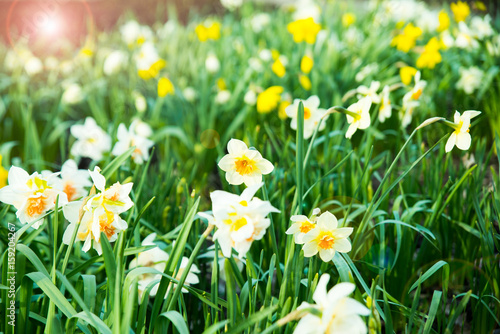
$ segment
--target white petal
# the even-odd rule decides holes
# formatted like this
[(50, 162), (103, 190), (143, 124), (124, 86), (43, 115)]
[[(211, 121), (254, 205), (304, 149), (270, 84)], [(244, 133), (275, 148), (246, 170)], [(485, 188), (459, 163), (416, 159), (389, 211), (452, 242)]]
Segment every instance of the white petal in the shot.
[(353, 122), (349, 127), (347, 131), (345, 136), (347, 139), (351, 139), (352, 136), (356, 131), (358, 127), (356, 122)]
[(244, 200), (249, 201), (253, 198), (256, 192), (262, 187), (264, 183), (260, 183), (258, 184), (257, 184), (250, 186), (243, 191), (240, 197)]
[(227, 154), (219, 161), (218, 165), (222, 170), (227, 172), (228, 171), (235, 168), (235, 160), (231, 155)]
[(256, 164), (262, 174), (265, 175), (271, 173), (274, 169), (274, 165), (269, 161), (265, 159), (258, 161), (257, 164)]
[(471, 144), (471, 137), (470, 133), (466, 132), (461, 132), (455, 136), (457, 137), (456, 141), (456, 145), (459, 149), (463, 150), (467, 150), (470, 148)]
[(103, 175), (101, 174), (100, 173), (100, 168), (96, 166), (94, 169), (94, 171), (90, 171), (89, 169), (89, 173), (95, 185), (98, 190), (103, 191), (105, 190), (105, 185), (106, 181)]
[(471, 119), (477, 116), (482, 113), (480, 111), (472, 110), (467, 110), (463, 112), (463, 115), (466, 115)]
[(317, 243), (313, 241), (306, 243), (302, 248), (302, 249), (304, 252), (304, 257), (311, 257), (317, 254), (318, 250)]
[(69, 203), (63, 207), (63, 213), (65, 218), (71, 223), (77, 224), (79, 217), (79, 213), (82, 206), (82, 201), (75, 201)]
[(333, 233), (333, 234), (335, 237), (336, 238), (346, 238), (353, 233), (353, 228), (351, 227), (344, 227), (342, 228), (337, 228)]
[(69, 245), (71, 240), (71, 238), (73, 234), (76, 227), (76, 224), (70, 224), (66, 229), (63, 236), (63, 243), (67, 245)]
[(240, 155), (248, 149), (247, 145), (242, 141), (237, 139), (231, 139), (228, 143), (227, 147), (229, 154), (238, 156)]
[(350, 242), (346, 239), (336, 239), (334, 245), (334, 249), (337, 251), (344, 253), (351, 251), (351, 246)]
[(456, 132), (453, 132), (448, 139), (445, 148), (445, 150), (447, 153), (451, 151), (455, 145), (457, 140), (457, 136)]
[(333, 249), (323, 249), (319, 250), (319, 255), (321, 259), (325, 262), (328, 262), (332, 260), (335, 254), (335, 249), (331, 248)]
[(337, 228), (338, 224), (337, 218), (331, 213), (328, 211), (326, 211), (319, 216), (317, 223), (320, 228), (329, 230), (333, 230)]
[(318, 96), (314, 95), (310, 97), (305, 101), (304, 102), (304, 106), (309, 108), (310, 109), (314, 109), (314, 110), (318, 108), (320, 104), (320, 100)]
[(29, 174), (24, 170), (21, 168), (14, 166), (12, 166), (9, 171), (8, 175), (8, 179), (9, 185), (14, 186), (14, 187), (25, 186), (29, 178)]
[(244, 177), (235, 171), (231, 170), (226, 173), (226, 179), (229, 184), (235, 185), (239, 185), (243, 183), (244, 181)]
[(315, 290), (313, 295), (313, 299), (319, 306), (323, 306), (326, 305), (327, 301), (326, 296), (327, 298), (327, 285), (330, 279), (330, 278), (329, 274), (323, 274), (320, 278), (318, 282)]
[(246, 186), (250, 186), (257, 185), (262, 183), (262, 174), (258, 173), (252, 173), (254, 174), (244, 175), (243, 176), (243, 182), (244, 182)]

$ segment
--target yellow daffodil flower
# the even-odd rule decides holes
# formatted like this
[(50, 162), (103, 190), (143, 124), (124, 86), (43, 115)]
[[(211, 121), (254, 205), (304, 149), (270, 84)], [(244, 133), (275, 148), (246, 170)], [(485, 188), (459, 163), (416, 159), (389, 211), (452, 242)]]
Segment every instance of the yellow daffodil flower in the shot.
[(257, 111), (260, 113), (268, 113), (275, 109), (278, 105), (281, 99), (281, 95), (284, 89), (280, 86), (271, 86), (259, 94), (257, 98)]
[(314, 61), (312, 57), (308, 55), (304, 55), (301, 60), (300, 67), (301, 71), (305, 74), (309, 74), (312, 69), (313, 65), (314, 65)]
[(424, 51), (417, 60), (416, 65), (419, 68), (428, 68), (433, 69), (436, 65), (442, 61), (442, 57), (439, 51), (441, 45), (436, 37), (432, 37), (429, 41), (425, 46)]
[(294, 42), (298, 43), (305, 42), (309, 44), (314, 44), (316, 40), (316, 37), (321, 28), (319, 24), (315, 23), (313, 18), (310, 17), (305, 19), (300, 19), (290, 23), (287, 25), (287, 29), (293, 36)]
[(417, 73), (417, 69), (413, 67), (409, 66), (405, 66), (400, 69), (400, 74), (401, 80), (403, 84), (408, 85), (411, 83), (412, 79), (415, 75)]
[(6, 186), (7, 184), (8, 175), (8, 171), (3, 167), (2, 162), (2, 156), (0, 153), (0, 188), (2, 188)]
[(467, 3), (468, 2), (457, 1), (456, 3), (452, 3), (450, 6), (452, 13), (453, 11), (454, 18), (456, 22), (460, 22), (465, 21), (465, 20), (470, 14), (470, 8)]
[(305, 75), (301, 74), (300, 76), (299, 74), (299, 82), (303, 88), (307, 91), (311, 90), (311, 88), (312, 84), (310, 78)]
[(162, 77), (158, 82), (157, 90), (158, 96), (162, 98), (170, 94), (173, 95), (175, 91), (175, 88), (172, 82), (167, 78), (166, 77)]
[(354, 23), (355, 23), (356, 19), (356, 16), (352, 13), (349, 12), (342, 15), (342, 25), (347, 28), (348, 27)]
[(277, 58), (272, 65), (271, 69), (278, 77), (282, 78), (286, 74), (286, 70), (285, 67), (280, 59), (281, 58)]
[(220, 30), (221, 30), (221, 26), (219, 22), (206, 22), (202, 24), (200, 24), (195, 28), (195, 32), (198, 38), (201, 42), (204, 42), (211, 39), (212, 40), (217, 40), (219, 39), (221, 35)]
[(437, 29), (437, 32), (442, 32), (448, 29), (450, 25), (450, 20), (449, 16), (445, 10), (441, 10), (438, 15), (439, 25)]
[(411, 23), (407, 24), (402, 32), (393, 38), (391, 42), (391, 46), (396, 46), (397, 49), (404, 52), (408, 52), (415, 46), (417, 38), (422, 34), (421, 28), (415, 26)]

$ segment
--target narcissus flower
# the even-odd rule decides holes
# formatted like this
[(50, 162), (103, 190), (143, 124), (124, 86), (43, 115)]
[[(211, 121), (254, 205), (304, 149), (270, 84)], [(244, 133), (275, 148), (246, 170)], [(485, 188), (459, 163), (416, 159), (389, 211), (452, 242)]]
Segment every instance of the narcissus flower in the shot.
[(130, 20), (120, 27), (120, 32), (122, 36), (123, 41), (128, 44), (129, 48), (140, 46), (146, 42), (152, 40), (153, 36), (153, 33), (150, 27), (145, 25), (140, 25), (136, 20)]
[(63, 236), (63, 243), (69, 244), (72, 236), (76, 229), (81, 215), (81, 219), (80, 224), (76, 233), (76, 240), (84, 241), (83, 251), (87, 252), (92, 245), (99, 255), (102, 254), (102, 248), (99, 241), (102, 231), (111, 243), (116, 240), (120, 231), (126, 229), (128, 225), (119, 215), (124, 212), (130, 209), (134, 204), (129, 196), (133, 184), (129, 183), (122, 185), (118, 182), (114, 184), (109, 188), (105, 188), (106, 179), (100, 173), (100, 169), (96, 166), (94, 171), (89, 171), (91, 177), (94, 183), (95, 187), (99, 192), (85, 201), (75, 201), (70, 203), (63, 208), (63, 212), (65, 217), (70, 223)]
[(368, 97), (371, 99), (372, 103), (376, 104), (380, 103), (380, 97), (377, 93), (377, 91), (380, 87), (380, 82), (378, 81), (373, 81), (370, 83), (370, 87), (369, 87), (362, 85), (357, 88), (356, 91), (358, 94), (358, 99), (360, 99), (363, 97)]
[(482, 18), (479, 16), (475, 16), (471, 19), (471, 23), (470, 24), (472, 33), (474, 37), (481, 40), (487, 37), (494, 35), (494, 31), (491, 25), (491, 18), (488, 14)]
[(408, 52), (414, 47), (416, 43), (416, 39), (421, 35), (422, 35), (422, 31), (419, 27), (415, 27), (412, 23), (408, 23), (410, 24), (406, 25), (402, 32), (393, 38), (391, 42), (391, 46), (396, 46), (397, 49), (404, 52)]
[(2, 162), (2, 156), (0, 153), (0, 188), (2, 188), (6, 186), (7, 184), (8, 175), (8, 171), (3, 167)]
[(291, 129), (297, 130), (298, 109), (301, 101), (304, 107), (304, 139), (307, 139), (311, 137), (322, 118), (324, 117), (318, 130), (319, 131), (323, 130), (326, 125), (325, 121), (328, 117), (326, 114), (326, 109), (319, 108), (320, 102), (319, 97), (315, 95), (310, 97), (306, 100), (295, 99), (293, 104), (289, 105), (285, 110), (288, 117), (292, 118), (291, 125)]
[(207, 57), (205, 61), (205, 66), (208, 73), (213, 73), (211, 74), (218, 72), (220, 69), (220, 63), (216, 55), (212, 53), (210, 53)]
[(346, 13), (342, 15), (342, 24), (344, 27), (348, 27), (354, 23), (355, 23), (356, 19), (356, 17), (354, 13)]
[(403, 105), (401, 111), (401, 120), (403, 128), (407, 127), (411, 122), (414, 109), (420, 105), (420, 98), (427, 83), (426, 81), (420, 79), (421, 74), (418, 70), (414, 77), (415, 84), (413, 88), (407, 93), (403, 97)]
[(445, 151), (450, 152), (455, 145), (461, 150), (469, 150), (471, 143), (471, 136), (469, 132), (470, 125), (471, 119), (479, 115), (481, 111), (468, 110), (464, 111), (462, 115), (457, 111), (455, 112), (454, 117), (454, 126), (455, 131), (451, 134), (446, 144)]
[[(126, 126), (122, 123), (119, 125), (117, 133), (118, 142), (115, 145), (111, 153), (116, 156), (118, 156), (123, 153), (127, 151), (131, 147), (135, 146), (135, 150), (132, 154), (132, 158), (136, 164), (142, 164), (149, 159), (149, 150), (155, 143), (137, 132), (137, 130), (142, 128), (137, 126), (143, 122), (136, 120), (129, 126), (131, 127), (127, 130)], [(146, 126), (150, 129), (148, 125), (143, 123), (142, 127)]]
[(308, 55), (304, 55), (301, 60), (300, 67), (301, 71), (305, 74), (309, 74), (312, 69), (313, 65), (314, 65), (314, 61), (312, 57)]
[(212, 202), (212, 208), (213, 216), (199, 212), (199, 215), (209, 220), (209, 223), (214, 224), (217, 228), (213, 238), (219, 242), (222, 252), (225, 257), (230, 257), (232, 247), (238, 252), (240, 258), (244, 258), (254, 240), (261, 240), (270, 224), (269, 218), (265, 218), (272, 212), (280, 213), (280, 211), (273, 207), (270, 202), (261, 200), (253, 196), (262, 185), (262, 183), (246, 188), (240, 196), (223, 191), (215, 191), (210, 194)]
[(469, 68), (462, 68), (464, 67), (459, 68), (460, 77), (456, 84), (456, 88), (463, 90), (467, 94), (471, 94), (475, 91), (481, 87), (485, 73), (479, 67), (473, 66)]
[(460, 1), (455, 2), (457, 3), (452, 3), (450, 6), (452, 13), (453, 11), (454, 18), (456, 22), (460, 22), (465, 21), (465, 20), (470, 14), (470, 9), (467, 3)]
[(89, 192), (85, 189), (92, 186), (92, 182), (90, 180), (90, 176), (87, 170), (79, 170), (75, 160), (69, 159), (62, 165), (60, 175), (59, 173), (60, 179), (55, 179), (55, 183), (56, 182), (61, 184), (57, 187), (62, 189), (67, 196), (68, 201), (74, 201), (84, 196)]
[(61, 99), (62, 103), (66, 105), (74, 105), (79, 103), (83, 101), (85, 95), (80, 85), (75, 83), (70, 83), (72, 84), (67, 85), (64, 92), (63, 93)]
[(128, 54), (121, 50), (114, 50), (107, 56), (104, 62), (103, 67), (103, 71), (105, 75), (109, 76), (113, 75), (117, 73), (125, 67), (128, 61)]
[(433, 69), (436, 65), (442, 61), (442, 57), (439, 52), (440, 44), (436, 37), (432, 37), (429, 41), (424, 48), (424, 50), (417, 60), (416, 64), (418, 68), (428, 68)]
[(390, 87), (386, 85), (383, 90), (381, 94), (381, 99), (379, 112), (378, 116), (379, 120), (382, 124), (385, 120), (391, 117), (392, 113), (392, 106), (389, 93), (390, 93)]
[(258, 151), (254, 149), (249, 149), (244, 142), (236, 139), (231, 139), (227, 145), (228, 153), (219, 161), (218, 165), (222, 170), (226, 172), (226, 179), (229, 184), (238, 185), (244, 183), (248, 186), (262, 183), (262, 175), (267, 175), (273, 171), (274, 167), (268, 160), (264, 159)]
[(275, 109), (278, 105), (281, 99), (281, 95), (284, 89), (280, 86), (271, 86), (259, 94), (257, 98), (257, 111), (260, 113), (268, 113)]
[[(61, 207), (68, 202), (66, 194), (59, 188), (56, 179), (58, 174), (50, 173), (41, 175), (36, 172), (30, 175), (21, 168), (13, 166), (9, 169), (8, 177), (9, 185), (0, 189), (0, 201), (7, 204), (12, 205), (17, 209), (16, 215), (22, 224), (30, 223), (37, 220), (50, 210), (54, 209), (57, 196), (59, 196), (58, 205)], [(31, 226), (37, 230), (44, 220), (42, 219)]]
[(294, 234), (294, 240), (296, 244), (304, 244), (303, 237), (310, 231), (316, 227), (317, 216), (320, 212), (320, 208), (315, 208), (310, 218), (304, 215), (293, 215), (290, 219), (293, 223), (286, 232), (286, 234)]
[(308, 91), (311, 90), (312, 84), (310, 79), (306, 75), (300, 74), (299, 77), (299, 82), (304, 89), (304, 90)]
[(479, 47), (479, 44), (475, 37), (475, 33), (469, 29), (469, 28), (465, 22), (459, 22), (458, 27), (459, 28), (456, 37), (454, 44), (456, 47), (466, 49), (474, 49)]
[(273, 63), (271, 68), (274, 74), (275, 73), (278, 77), (282, 78), (286, 74), (286, 70), (284, 65), (281, 59), (278, 57)]
[(163, 69), (166, 65), (166, 60), (161, 59), (154, 45), (150, 42), (145, 42), (142, 46), (135, 58), (139, 77), (145, 80), (157, 77), (161, 69)]
[(321, 28), (319, 24), (315, 23), (313, 17), (308, 17), (310, 18), (300, 19), (290, 23), (287, 26), (288, 31), (293, 35), (294, 42), (299, 43), (304, 41), (309, 44), (314, 44), (316, 40), (316, 37)]
[(320, 278), (312, 298), (316, 304), (312, 305), (304, 302), (300, 305), (298, 309), (315, 311), (308, 314), (301, 319), (294, 331), (294, 334), (301, 334), (305, 333), (314, 334), (342, 333), (359, 334), (363, 334), (367, 333), (367, 328), (365, 323), (360, 316), (368, 316), (371, 311), (358, 301), (348, 297), (355, 289), (355, 284), (345, 282), (339, 283), (327, 292), (327, 287), (330, 277), (328, 274), (323, 274)]
[(410, 84), (413, 78), (417, 72), (417, 69), (413, 67), (409, 66), (405, 66), (400, 69), (400, 74), (401, 80), (403, 84), (408, 85)]
[(303, 249), (305, 257), (311, 257), (319, 253), (320, 258), (325, 262), (328, 262), (332, 260), (336, 251), (344, 253), (351, 251), (351, 244), (347, 238), (352, 234), (354, 228), (348, 227), (338, 228), (338, 222), (336, 217), (329, 212), (324, 212), (318, 217), (316, 227), (305, 234), (302, 239), (304, 243)]
[(347, 121), (350, 124), (345, 136), (350, 139), (357, 129), (365, 129), (369, 127), (371, 123), (370, 115), (369, 111), (372, 103), (371, 97), (365, 97), (357, 102), (351, 105), (347, 109), (348, 113), (346, 113)]
[(70, 127), (71, 134), (77, 139), (73, 145), (70, 152), (75, 157), (88, 157), (95, 161), (99, 161), (103, 158), (103, 153), (108, 152), (111, 148), (111, 139), (109, 135), (96, 124), (95, 120), (91, 117), (87, 117), (83, 125), (76, 124)]
[(445, 10), (441, 10), (438, 15), (439, 25), (437, 29), (437, 32), (442, 32), (448, 29), (450, 25), (450, 19), (448, 15)]
[[(139, 267), (147, 267), (156, 269), (159, 273), (158, 274), (150, 273), (146, 273), (140, 276), (139, 277), (138, 285), (139, 297), (139, 303), (142, 299), (142, 297), (148, 286), (156, 280), (160, 280), (162, 276), (161, 273), (164, 272), (169, 257), (168, 253), (158, 247), (154, 241), (156, 237), (156, 233), (152, 233), (143, 240), (141, 244), (143, 246), (156, 246), (156, 247), (140, 253), (129, 263), (129, 269), (133, 269)], [(196, 284), (200, 282), (198, 276), (200, 272), (197, 266), (193, 264), (190, 269), (185, 281), (186, 285)], [(189, 259), (183, 256), (179, 270), (175, 278), (180, 280), (182, 273), (186, 267)], [(156, 296), (159, 286), (159, 282), (151, 288), (149, 296), (153, 297)], [(188, 289), (182, 288), (182, 293), (187, 293)]]
[(204, 42), (208, 40), (217, 40), (220, 38), (220, 34), (221, 26), (219, 22), (215, 22), (207, 21), (201, 24), (200, 24), (195, 28), (195, 32), (198, 38), (201, 42)]
[(164, 77), (163, 77), (158, 81), (157, 92), (158, 96), (160, 97), (164, 97), (168, 95), (173, 95), (175, 91), (175, 88), (173, 84), (168, 78)]

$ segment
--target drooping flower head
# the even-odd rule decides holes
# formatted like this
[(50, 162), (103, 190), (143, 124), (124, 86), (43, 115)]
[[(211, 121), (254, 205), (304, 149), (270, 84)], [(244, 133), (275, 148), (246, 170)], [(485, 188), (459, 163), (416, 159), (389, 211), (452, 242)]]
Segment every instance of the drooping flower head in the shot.
[(311, 257), (319, 253), (320, 258), (325, 262), (331, 261), (334, 256), (336, 251), (345, 253), (351, 251), (351, 245), (347, 238), (353, 231), (353, 227), (348, 227), (338, 228), (338, 222), (336, 217), (329, 212), (325, 212), (318, 217), (316, 226), (304, 235), (302, 239), (304, 243), (303, 249), (305, 257)]
[(286, 107), (285, 111), (288, 117), (292, 118), (291, 125), (291, 129), (297, 130), (298, 118), (298, 110), (300, 102), (302, 102), (304, 107), (304, 139), (307, 139), (311, 137), (322, 118), (324, 118), (318, 130), (319, 131), (323, 130), (326, 125), (325, 121), (328, 117), (326, 114), (326, 109), (319, 108), (320, 102), (319, 97), (315, 95), (310, 97), (306, 100), (295, 99), (293, 103), (287, 107)]
[(230, 184), (239, 185), (243, 183), (248, 186), (262, 183), (262, 175), (267, 175), (273, 171), (274, 167), (268, 160), (264, 159), (258, 151), (254, 149), (249, 149), (244, 142), (236, 139), (231, 139), (227, 145), (228, 153), (219, 161), (218, 165), (222, 170), (226, 172), (226, 179)]
[(417, 71), (414, 77), (415, 84), (413, 88), (403, 96), (403, 105), (401, 111), (401, 123), (403, 128), (407, 127), (411, 122), (414, 109), (420, 105), (420, 99), (424, 89), (428, 83), (424, 80), (419, 79), (421, 75), (420, 71)]
[(445, 151), (450, 152), (454, 146), (462, 150), (469, 150), (471, 143), (471, 136), (469, 132), (470, 127), (471, 119), (479, 115), (481, 111), (467, 110), (466, 112), (465, 110), (461, 116), (457, 110), (454, 115), (455, 130), (450, 136), (446, 144)]
[(357, 102), (349, 106), (347, 109), (350, 112), (346, 114), (348, 124), (350, 124), (345, 136), (350, 139), (355, 132), (359, 129), (365, 129), (369, 127), (371, 123), (370, 115), (369, 111), (373, 100), (369, 97), (364, 97)]
[[(0, 201), (13, 206), (17, 209), (16, 215), (22, 224), (30, 223), (39, 219), (50, 210), (54, 209), (57, 196), (59, 196), (58, 205), (61, 207), (68, 202), (66, 194), (59, 188), (56, 179), (58, 174), (50, 173), (41, 175), (36, 172), (30, 175), (24, 170), (18, 167), (12, 166), (9, 171), (8, 176), (8, 181), (9, 185), (0, 189)], [(31, 226), (37, 230), (45, 220), (42, 219)]]
[(103, 129), (98, 126), (92, 117), (87, 117), (83, 125), (77, 124), (71, 126), (70, 130), (72, 135), (77, 139), (73, 145), (70, 152), (75, 157), (86, 157), (90, 158), (94, 161), (99, 161), (103, 159), (103, 154), (111, 149), (111, 138)]

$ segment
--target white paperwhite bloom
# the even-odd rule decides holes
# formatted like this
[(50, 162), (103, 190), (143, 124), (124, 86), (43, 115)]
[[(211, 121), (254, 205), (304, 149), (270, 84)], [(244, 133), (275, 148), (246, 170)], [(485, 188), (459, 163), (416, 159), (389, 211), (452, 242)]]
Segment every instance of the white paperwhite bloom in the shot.
[(122, 70), (127, 64), (128, 58), (128, 56), (124, 51), (120, 50), (116, 50), (112, 52), (106, 57), (106, 58), (103, 65), (103, 70), (104, 74), (110, 76), (115, 74)]
[(29, 76), (33, 76), (43, 71), (43, 64), (41, 60), (39, 58), (32, 56), (26, 62), (24, 66), (26, 72)]
[(455, 41), (449, 30), (444, 30), (440, 35), (441, 42), (442, 42), (445, 47), (446, 48), (450, 48), (454, 46), (455, 45)]
[[(30, 223), (37, 220), (50, 210), (54, 209), (57, 196), (59, 196), (58, 204), (60, 208), (68, 202), (66, 194), (59, 187), (60, 185), (57, 181), (57, 174), (49, 173), (41, 175), (36, 172), (30, 175), (21, 168), (13, 166), (9, 169), (8, 180), (9, 185), (0, 189), (0, 201), (7, 204), (12, 205), (17, 209), (16, 215), (22, 224)], [(31, 226), (37, 230), (45, 219), (40, 220)]]
[(304, 244), (303, 237), (310, 231), (316, 227), (317, 216), (320, 212), (319, 208), (313, 209), (313, 213), (310, 218), (304, 215), (293, 215), (290, 219), (293, 223), (286, 232), (286, 234), (294, 234), (294, 240), (296, 244)]
[(391, 117), (392, 113), (392, 106), (389, 93), (390, 93), (390, 87), (386, 85), (383, 90), (381, 94), (381, 102), (378, 116), (379, 120), (382, 124), (385, 120)]
[(211, 74), (218, 72), (220, 69), (220, 63), (218, 59), (215, 54), (212, 53), (207, 56), (205, 63), (206, 70), (210, 73), (213, 73)]
[(364, 97), (357, 102), (349, 106), (347, 110), (351, 112), (351, 114), (346, 114), (348, 124), (350, 124), (345, 136), (349, 140), (355, 132), (359, 129), (365, 129), (369, 127), (371, 123), (370, 115), (369, 111), (372, 103), (371, 97)]
[(450, 136), (446, 144), (445, 151), (450, 152), (455, 145), (462, 150), (469, 150), (471, 143), (471, 136), (469, 132), (470, 125), (471, 119), (479, 115), (481, 111), (468, 110), (464, 111), (462, 115), (457, 111), (455, 112), (454, 117), (454, 122), (456, 126), (455, 130)]
[(351, 244), (347, 238), (352, 234), (354, 228), (348, 227), (338, 228), (338, 221), (334, 215), (327, 211), (323, 213), (318, 217), (316, 226), (313, 228), (302, 237), (304, 244), (303, 249), (305, 257), (311, 257), (319, 253), (320, 258), (325, 262), (331, 261), (336, 251), (344, 253), (351, 251)]
[(313, 295), (313, 299), (316, 304), (312, 305), (304, 302), (298, 309), (314, 309), (321, 314), (320, 316), (310, 313), (301, 319), (294, 331), (294, 334), (319, 334), (338, 333), (361, 334), (367, 333), (367, 327), (361, 316), (368, 316), (371, 311), (358, 301), (348, 297), (355, 289), (355, 284), (344, 282), (337, 284), (327, 292), (327, 287), (330, 277), (328, 274), (323, 274), (320, 278), (315, 291)]
[(244, 100), (245, 104), (252, 106), (253, 106), (256, 104), (257, 100), (257, 95), (254, 89), (249, 89), (244, 96)]
[(347, 43), (349, 45), (354, 46), (358, 46), (365, 40), (364, 35), (362, 31), (355, 26), (351, 26), (345, 31), (344, 35), (344, 39)]
[(194, 102), (197, 96), (197, 94), (196, 90), (192, 87), (186, 87), (183, 91), (183, 95), (186, 100), (186, 101), (190, 102)]
[(135, 45), (142, 45), (144, 42), (152, 40), (153, 36), (153, 32), (149, 27), (144, 25), (140, 25), (136, 20), (130, 20), (120, 27), (120, 32), (124, 41), (131, 47)]
[(260, 59), (265, 62), (268, 62), (272, 60), (272, 52), (268, 49), (264, 49), (260, 51), (259, 54)]
[[(292, 118), (291, 125), (291, 129), (297, 130), (297, 118), (299, 103), (302, 102), (304, 107), (304, 139), (307, 139), (311, 137), (319, 123), (322, 122), (318, 130), (318, 131), (322, 131), (325, 127), (328, 116), (325, 109), (319, 108), (320, 102), (319, 97), (315, 95), (310, 97), (306, 100), (295, 99), (293, 103), (287, 107), (286, 107), (285, 111), (288, 117)], [(321, 121), (322, 117), (323, 121)]]
[(89, 192), (85, 189), (92, 186), (92, 182), (90, 180), (90, 176), (87, 170), (79, 170), (75, 160), (69, 159), (62, 165), (60, 175), (59, 173), (60, 178), (57, 179), (57, 182), (60, 183), (59, 188), (61, 188), (67, 196), (68, 201), (73, 201), (83, 197)]
[(249, 67), (255, 71), (256, 72), (262, 72), (264, 68), (262, 64), (262, 62), (259, 58), (251, 57), (250, 59), (249, 57), (248, 63)]
[(134, 119), (130, 127), (130, 131), (131, 131), (137, 135), (140, 136), (148, 138), (152, 136), (153, 135), (153, 131), (149, 124), (136, 118), (137, 119)]
[(456, 37), (454, 45), (459, 48), (470, 49), (474, 49), (480, 46), (477, 40), (475, 39), (473, 30), (472, 32), (463, 20), (458, 25), (459, 28)]
[(358, 99), (360, 99), (364, 97), (368, 97), (371, 99), (372, 103), (376, 104), (380, 103), (381, 98), (377, 93), (377, 91), (380, 87), (380, 82), (378, 81), (372, 81), (369, 87), (362, 85), (357, 88), (356, 91), (358, 94)]
[(86, 201), (77, 201), (71, 202), (62, 209), (65, 217), (70, 223), (63, 236), (63, 243), (69, 244), (77, 226), (81, 213), (81, 219), (76, 236), (75, 240), (84, 241), (83, 251), (87, 252), (92, 245), (100, 256), (103, 250), (99, 241), (102, 231), (111, 243), (116, 240), (120, 231), (126, 229), (128, 225), (119, 215), (124, 212), (130, 209), (134, 204), (129, 196), (133, 183), (122, 184), (118, 182), (114, 184), (109, 188), (105, 188), (106, 179), (101, 175), (99, 167), (95, 167), (94, 171), (89, 171), (95, 187), (98, 192)]
[(232, 11), (242, 6), (243, 2), (243, 0), (220, 0), (222, 6), (231, 11)]
[(376, 63), (372, 63), (367, 65), (362, 68), (358, 72), (355, 77), (356, 82), (360, 82), (364, 80), (368, 76), (378, 72), (379, 68), (378, 64)]
[(230, 257), (232, 247), (238, 252), (240, 258), (244, 258), (254, 240), (261, 240), (270, 224), (269, 218), (265, 218), (272, 212), (280, 212), (270, 204), (270, 202), (261, 200), (253, 196), (263, 183), (247, 187), (240, 196), (223, 191), (215, 191), (210, 194), (212, 202), (212, 207), (213, 217), (203, 213), (199, 213), (199, 215), (208, 219), (210, 223), (216, 226), (217, 230), (214, 234), (214, 240), (218, 240), (222, 252), (225, 257)]
[(492, 56), (497, 57), (495, 56), (500, 56), (500, 34), (499, 34), (492, 37), (491, 41), (486, 41), (486, 46), (488, 53)]
[(65, 90), (63, 94), (61, 99), (64, 104), (71, 105), (77, 104), (83, 101), (84, 97), (84, 94), (82, 89), (81, 86), (75, 83), (71, 83)]
[(481, 40), (494, 34), (494, 31), (491, 25), (491, 16), (487, 15), (483, 18), (482, 18), (478, 16), (474, 16), (471, 20), (470, 24), (472, 33), (474, 37)]
[(231, 139), (227, 144), (228, 153), (219, 161), (218, 165), (222, 170), (226, 172), (226, 179), (229, 184), (238, 185), (245, 183), (246, 186), (250, 186), (262, 183), (262, 175), (266, 175), (270, 173), (275, 169), (272, 163), (262, 157), (262, 156), (256, 149), (249, 149), (243, 141), (235, 139)]
[(265, 27), (268, 26), (271, 21), (271, 16), (267, 13), (259, 13), (254, 15), (251, 19), (250, 23), (253, 31), (255, 32), (253, 33), (259, 33), (264, 30)]
[(87, 117), (83, 125), (78, 124), (71, 126), (70, 131), (73, 136), (77, 139), (73, 145), (70, 152), (75, 157), (88, 157), (95, 161), (99, 161), (103, 158), (103, 153), (108, 152), (111, 148), (111, 139), (109, 135), (96, 124), (95, 120), (91, 117)]
[[(140, 126), (140, 121), (134, 120), (127, 131), (125, 124), (121, 123), (118, 128), (117, 135), (118, 141), (113, 148), (111, 153), (116, 156), (120, 155), (127, 151), (128, 149), (135, 146), (135, 150), (132, 154), (133, 161), (137, 164), (142, 164), (149, 159), (149, 150), (155, 143), (144, 136), (140, 135), (137, 131), (138, 125), (140, 130), (142, 126), (144, 129), (144, 125)], [(151, 133), (150, 127), (149, 129), (145, 129), (147, 133)], [(149, 126), (146, 124), (147, 128)]]
[(215, 102), (220, 105), (226, 104), (230, 99), (231, 97), (231, 92), (227, 90), (222, 90), (218, 92), (215, 98)]
[(460, 78), (456, 84), (456, 88), (463, 90), (467, 94), (471, 95), (475, 91), (481, 87), (483, 79), (485, 74), (480, 68), (474, 66), (469, 68), (465, 68), (461, 67), (459, 70), (460, 74)]

